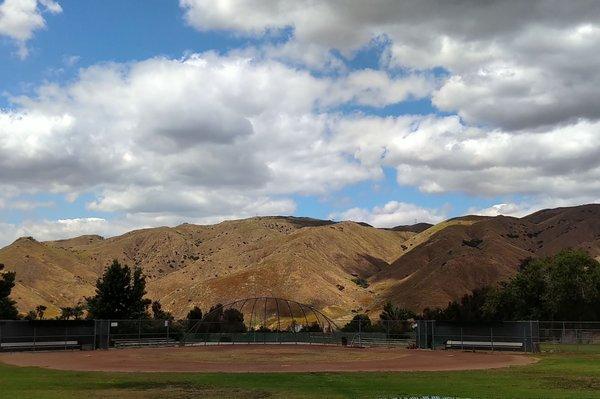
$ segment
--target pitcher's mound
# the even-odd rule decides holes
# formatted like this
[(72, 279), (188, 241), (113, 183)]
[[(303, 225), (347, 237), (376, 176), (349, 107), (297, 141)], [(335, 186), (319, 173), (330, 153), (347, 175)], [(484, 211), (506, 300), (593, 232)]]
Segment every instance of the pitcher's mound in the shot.
[(212, 346), (165, 348), (151, 348), (65, 352), (12, 353), (0, 355), (0, 361), (9, 364), (21, 366), (36, 366), (62, 370), (135, 372), (322, 372), (367, 371), (429, 371), (483, 369), (506, 367), (513, 365), (524, 365), (536, 362), (535, 358), (524, 354), (447, 351), (437, 351), (379, 348), (349, 348), (330, 346), (289, 345), (216, 345)]

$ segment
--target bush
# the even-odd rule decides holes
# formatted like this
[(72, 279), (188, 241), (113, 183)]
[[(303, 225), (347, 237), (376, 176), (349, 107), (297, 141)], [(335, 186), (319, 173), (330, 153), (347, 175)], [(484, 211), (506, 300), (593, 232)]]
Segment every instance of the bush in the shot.
[(475, 238), (473, 239), (467, 240), (463, 240), (462, 243), (463, 245), (475, 248), (478, 248), (481, 243), (483, 243), (483, 240), (481, 239)]
[(363, 278), (357, 277), (355, 278), (353, 278), (352, 281), (357, 285), (363, 288), (365, 288), (369, 287), (369, 284), (367, 280)]

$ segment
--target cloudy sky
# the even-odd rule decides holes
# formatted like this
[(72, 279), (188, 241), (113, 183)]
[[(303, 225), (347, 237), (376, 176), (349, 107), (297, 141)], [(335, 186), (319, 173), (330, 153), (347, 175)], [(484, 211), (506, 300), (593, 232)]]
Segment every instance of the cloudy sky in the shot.
[(487, 1), (305, 0), (0, 0), (0, 245), (6, 244), (24, 234), (45, 240), (92, 233), (111, 236), (133, 228), (183, 223), (210, 223), (232, 218), (281, 214), (364, 221), (379, 226), (438, 221), (465, 213), (521, 215), (543, 208), (600, 201), (600, 7), (599, 1)]

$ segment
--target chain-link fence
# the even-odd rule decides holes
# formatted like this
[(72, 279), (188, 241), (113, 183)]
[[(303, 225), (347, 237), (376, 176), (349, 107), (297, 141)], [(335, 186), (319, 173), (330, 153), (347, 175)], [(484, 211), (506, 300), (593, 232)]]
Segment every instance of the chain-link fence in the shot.
[(600, 353), (600, 322), (564, 321), (539, 321), (540, 346), (540, 350), (544, 352), (571, 352)]
[(487, 323), (467, 323), (425, 320), (418, 320), (417, 325), (417, 346), (421, 348), (438, 349), (442, 348), (449, 349), (474, 350), (506, 350), (530, 352), (539, 352), (539, 323), (535, 321), (514, 321)]
[(99, 349), (156, 346), (167, 346), (279, 344), (338, 345), (364, 347), (383, 347), (503, 351), (507, 350), (529, 352), (587, 352), (600, 353), (600, 322), (540, 321), (518, 321), (487, 323), (463, 323), (423, 320), (381, 320), (373, 323), (366, 318), (336, 319), (337, 329), (325, 329), (314, 323), (278, 323), (278, 327), (248, 325), (242, 320), (237, 319), (213, 321), (201, 320), (70, 320), (0, 321), (0, 351), (67, 349)]
[(0, 351), (38, 350), (61, 349), (77, 349), (90, 350), (97, 347), (95, 325), (95, 320), (72, 320), (68, 321), (58, 320), (50, 320), (20, 321), (8, 320), (6, 321), (0, 321)]

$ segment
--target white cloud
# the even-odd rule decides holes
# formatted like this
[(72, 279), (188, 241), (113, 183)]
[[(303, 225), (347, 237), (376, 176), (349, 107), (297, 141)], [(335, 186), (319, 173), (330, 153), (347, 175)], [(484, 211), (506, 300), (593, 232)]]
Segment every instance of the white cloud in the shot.
[[(378, 1), (377, 6), (365, 1), (229, 1), (179, 0), (189, 24), (201, 30), (228, 30), (238, 35), (265, 36), (268, 42), (226, 54), (200, 53), (180, 59), (157, 58), (122, 64), (105, 63), (82, 70), (80, 76), (66, 85), (44, 84), (34, 96), (13, 98), (13, 109), (0, 111), (0, 182), (13, 194), (44, 192), (63, 193), (71, 202), (84, 192), (95, 197), (88, 205), (91, 210), (116, 213), (123, 226), (134, 227), (190, 221), (216, 221), (231, 217), (294, 212), (293, 194), (326, 196), (347, 185), (382, 178), (382, 166), (396, 169), (398, 184), (417, 187), (424, 193), (465, 192), (475, 196), (528, 195), (528, 203), (504, 204), (475, 212), (518, 214), (539, 205), (600, 198), (600, 98), (598, 93), (600, 58), (600, 8), (594, 2), (483, 2)], [(384, 117), (343, 113), (346, 103), (377, 108), (415, 98), (430, 98), (434, 106), (456, 115)], [(348, 214), (381, 225), (410, 223), (416, 215), (435, 220), (444, 213), (393, 202), (380, 208), (347, 210)], [(352, 70), (343, 59), (372, 44), (387, 46), (379, 62), (380, 69)], [(268, 41), (288, 27), (292, 32), (290, 41)], [(59, 5), (46, 1), (49, 12), (60, 12)], [(11, 36), (24, 45), (30, 37)], [(442, 66), (444, 78), (432, 70)], [(34, 2), (36, 13), (44, 7)]]
[(64, 87), (50, 84), (40, 87), (37, 96), (13, 98), (15, 109), (0, 112), (0, 174), (5, 192), (18, 193), (52, 192), (65, 194), (71, 201), (84, 192), (96, 196), (88, 205), (91, 210), (156, 218), (156, 223), (169, 215), (176, 221), (271, 213), (291, 213), (295, 208), (292, 194), (327, 195), (352, 183), (382, 178), (382, 167), (395, 167), (400, 185), (416, 186), (426, 194), (459, 191), (481, 196), (520, 194), (561, 199), (599, 197), (600, 188), (600, 142), (597, 138), (600, 123), (585, 120), (544, 130), (513, 131), (469, 126), (458, 117), (418, 116), (381, 117), (359, 114), (345, 115), (337, 111), (338, 105), (346, 103), (381, 106), (429, 93), (436, 82), (426, 74), (415, 73), (395, 78), (381, 71), (365, 70), (334, 77), (316, 77), (307, 72), (275, 61), (206, 53), (178, 60), (159, 58), (128, 64), (103, 64), (82, 70), (80, 77)]
[(352, 153), (364, 165), (386, 165), (396, 168), (398, 184), (418, 187), (424, 193), (434, 193), (458, 191), (477, 195), (493, 196), (509, 194), (543, 195), (555, 198), (570, 198), (597, 197), (600, 192), (600, 140), (597, 140), (600, 122), (582, 121), (570, 126), (558, 127), (543, 132), (525, 131), (516, 135), (508, 131), (474, 128), (463, 124), (457, 116), (437, 117), (404, 116), (395, 118), (363, 117), (341, 119), (332, 130), (336, 133), (334, 141), (341, 151)]
[(596, 72), (600, 66), (600, 6), (594, 1), (564, 2), (533, 0), (524, 2), (410, 1), (381, 0), (375, 3), (358, 0), (345, 1), (237, 0), (216, 3), (209, 0), (179, 0), (189, 24), (201, 30), (224, 30), (244, 35), (263, 35), (289, 28), (293, 31), (292, 38), (271, 53), (285, 53), (288, 59), (301, 59), (310, 53), (310, 60), (305, 63), (315, 68), (319, 62), (327, 64), (331, 58), (330, 49), (336, 49), (348, 56), (382, 37), (390, 43), (381, 63), (390, 68), (426, 70), (440, 66), (450, 73), (449, 78), (433, 96), (433, 103), (443, 110), (457, 113), (470, 123), (512, 130), (529, 129), (574, 122), (581, 118), (600, 119), (600, 95), (595, 89), (600, 83), (600, 78)]
[(422, 222), (435, 224), (445, 219), (447, 214), (442, 210), (424, 208), (414, 204), (395, 201), (390, 201), (383, 206), (370, 209), (355, 207), (339, 213), (333, 213), (328, 217), (338, 220), (350, 220), (358, 222), (365, 222), (376, 227), (393, 227), (401, 225), (409, 225)]
[(120, 229), (103, 218), (96, 218), (92, 217), (88, 218), (60, 219), (53, 221), (46, 220), (34, 222), (28, 221), (20, 225), (17, 230), (17, 236), (32, 236), (38, 240), (49, 240), (62, 239), (87, 234), (104, 234)]
[[(132, 230), (162, 226), (174, 226), (184, 223), (207, 224), (214, 224), (227, 220), (280, 214), (284, 215), (291, 214), (295, 211), (295, 205), (293, 201), (287, 200), (272, 200), (267, 197), (256, 199), (240, 197), (223, 199), (229, 203), (222, 205), (221, 209), (210, 209), (206, 216), (196, 216), (202, 212), (191, 208), (189, 213), (182, 213), (172, 210), (128, 213), (122, 216), (109, 219), (94, 217), (87, 217), (52, 220), (26, 220), (17, 224), (4, 223), (0, 222), (0, 247), (9, 244), (19, 237), (30, 236), (39, 241), (57, 240), (92, 234), (110, 237), (123, 234)], [(166, 206), (160, 209), (170, 209)]]
[(17, 192), (51, 192), (64, 194), (72, 201), (79, 193), (93, 193), (98, 198), (87, 205), (92, 210), (123, 213), (160, 214), (167, 212), (192, 219), (196, 218), (293, 212), (295, 205), (287, 196), (295, 193), (323, 194), (356, 182), (381, 176), (380, 164), (365, 165), (333, 145), (330, 128), (340, 116), (331, 109), (347, 103), (381, 106), (401, 101), (406, 98), (427, 95), (433, 84), (431, 78), (420, 74), (392, 77), (381, 71), (364, 71), (337, 77), (318, 77), (275, 61), (206, 53), (178, 60), (159, 58), (128, 64), (102, 64), (82, 70), (78, 79), (64, 86), (47, 84), (39, 88), (36, 96), (12, 98), (15, 108), (0, 112), (0, 176), (4, 185)]
[(500, 215), (518, 217), (523, 217), (531, 214), (543, 209), (572, 206), (591, 203), (600, 203), (600, 197), (585, 197), (567, 198), (569, 199), (539, 196), (534, 198), (517, 202), (511, 202), (496, 204), (486, 208), (481, 209), (473, 208), (469, 209), (469, 213), (472, 214), (487, 216), (496, 216)]
[(498, 215), (521, 217), (526, 215), (530, 213), (530, 205), (521, 204), (515, 203), (502, 203), (498, 204), (495, 204), (487, 208), (481, 209), (471, 208), (468, 213), (472, 214), (486, 216), (500, 216)]
[(18, 224), (0, 223), (0, 246), (4, 246), (23, 236), (31, 236), (40, 241), (63, 239), (86, 234), (113, 235), (123, 233), (127, 231), (129, 226), (118, 222), (108, 221), (101, 218), (76, 218), (72, 219), (48, 220), (34, 221), (28, 220)]
[(27, 57), (28, 51), (26, 44), (33, 36), (34, 32), (45, 27), (46, 25), (43, 13), (57, 14), (62, 12), (62, 8), (58, 2), (51, 0), (4, 0), (0, 5), (0, 35), (7, 36), (16, 41), (19, 48), (18, 53), (21, 58)]

